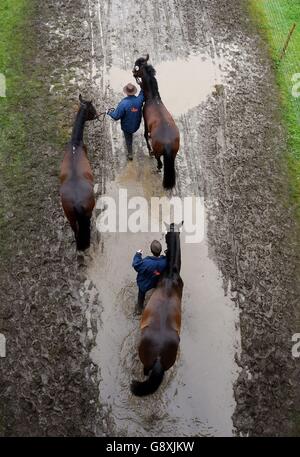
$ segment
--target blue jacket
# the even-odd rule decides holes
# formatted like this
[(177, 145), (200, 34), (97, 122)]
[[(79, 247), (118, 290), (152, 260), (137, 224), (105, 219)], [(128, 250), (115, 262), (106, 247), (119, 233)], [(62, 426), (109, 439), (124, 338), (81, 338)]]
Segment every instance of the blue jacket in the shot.
[(151, 289), (156, 287), (161, 275), (165, 270), (167, 266), (167, 260), (166, 256), (154, 257), (156, 256), (148, 256), (143, 259), (141, 253), (136, 253), (133, 259), (132, 267), (138, 272), (137, 279), (137, 283), (139, 288), (142, 292), (146, 292)]
[(141, 90), (138, 96), (133, 95), (125, 97), (119, 104), (115, 110), (108, 113), (115, 121), (121, 119), (121, 126), (122, 130), (128, 133), (134, 133), (139, 129), (142, 117), (142, 108), (144, 101), (144, 94), (142, 90)]

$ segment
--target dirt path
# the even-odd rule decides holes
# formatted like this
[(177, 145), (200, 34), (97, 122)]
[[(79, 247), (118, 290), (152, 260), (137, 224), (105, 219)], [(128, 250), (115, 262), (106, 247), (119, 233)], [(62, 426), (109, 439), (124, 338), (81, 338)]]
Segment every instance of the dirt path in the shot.
[[(233, 386), (237, 373), (234, 358), (239, 338), (234, 326), (238, 324), (238, 316), (230, 297), (226, 298), (220, 274), (208, 253), (207, 234), (201, 243), (190, 245), (183, 243), (183, 276), (185, 283), (182, 341), (179, 361), (155, 399), (137, 400), (130, 395), (129, 384), (133, 375), (140, 376), (142, 371), (137, 358), (137, 349), (139, 330), (138, 320), (132, 318), (136, 297), (135, 275), (131, 268), (132, 255), (139, 246), (147, 252), (153, 236), (162, 239), (162, 234), (133, 234), (103, 235), (87, 271), (87, 285), (98, 298), (103, 310), (97, 317), (96, 345), (91, 354), (93, 362), (99, 366), (100, 380), (100, 402), (106, 412), (107, 433), (118, 435), (231, 435), (233, 428), (231, 417), (234, 411)], [(213, 39), (196, 52), (186, 43), (176, 5), (172, 2), (147, 3), (129, 2), (125, 8), (122, 2), (89, 2), (93, 34), (92, 48), (96, 51), (91, 67), (101, 94), (114, 105), (122, 96), (121, 90), (126, 82), (132, 80), (131, 69), (135, 58), (151, 49), (151, 60), (157, 69), (161, 96), (176, 119), (181, 132), (182, 144), (177, 164), (178, 182), (173, 194), (183, 197), (203, 195), (201, 172), (201, 149), (203, 134), (197, 131), (197, 126), (211, 100), (215, 84), (222, 84), (230, 68), (230, 61), (222, 60), (222, 50), (217, 54)], [(165, 195), (161, 186), (161, 177), (156, 176), (155, 165), (147, 155), (142, 133), (136, 138), (135, 147), (136, 157), (133, 164), (126, 164), (123, 142), (119, 126), (106, 120), (111, 142), (107, 149), (108, 156), (113, 158), (113, 170), (117, 180), (112, 183), (106, 181), (105, 195), (117, 197), (117, 189), (129, 188), (129, 196), (145, 196), (150, 203), (151, 197)], [(168, 48), (171, 36), (176, 38), (176, 51)], [(101, 47), (101, 60), (97, 51), (97, 45)], [(153, 45), (147, 41), (152, 32)], [(158, 22), (152, 23), (151, 18), (156, 18)], [(136, 32), (130, 36), (128, 29)], [(179, 92), (182, 86), (184, 98)]]
[[(121, 89), (130, 79), (132, 65), (136, 57), (148, 52), (157, 72), (161, 96), (176, 119), (181, 132), (181, 149), (177, 161), (178, 182), (173, 194), (181, 197), (200, 196), (204, 199), (205, 239), (197, 245), (182, 243), (182, 275), (185, 283), (183, 303), (183, 326), (178, 360), (153, 398), (140, 400), (131, 396), (128, 385), (133, 377), (141, 378), (141, 366), (137, 358), (138, 320), (133, 314), (136, 292), (134, 271), (130, 267), (132, 255), (137, 248), (146, 249), (154, 236), (163, 241), (163, 234), (103, 234), (97, 238), (95, 224), (93, 246), (84, 258), (77, 258), (68, 225), (63, 223), (55, 186), (49, 184), (53, 225), (42, 226), (44, 257), (47, 253), (47, 237), (55, 247), (44, 266), (42, 254), (26, 257), (28, 271), (22, 277), (21, 296), (35, 296), (35, 310), (24, 317), (21, 306), (14, 319), (19, 322), (18, 329), (6, 327), (15, 343), (14, 355), (4, 375), (3, 401), (6, 406), (4, 417), (15, 416), (19, 419), (3, 426), (4, 434), (159, 435), (276, 435), (290, 432), (290, 417), (294, 411), (292, 386), (295, 366), (290, 354), (290, 344), (296, 303), (294, 229), (287, 201), (288, 190), (280, 161), (285, 145), (279, 122), (277, 94), (268, 57), (248, 19), (244, 2), (177, 0), (142, 1), (96, 0), (65, 2), (51, 0), (39, 11), (38, 26), (42, 43), (37, 58), (49, 63), (49, 73), (45, 79), (51, 100), (61, 107), (64, 118), (58, 128), (67, 127), (78, 92), (94, 97), (98, 109), (114, 106), (122, 95)], [(126, 163), (120, 126), (107, 119), (104, 124), (95, 123), (87, 128), (87, 143), (94, 170), (97, 196), (115, 196), (120, 188), (128, 189), (129, 196), (159, 197), (164, 194), (152, 160), (147, 156), (142, 131), (137, 135), (134, 146), (135, 158), (132, 164)], [(37, 334), (29, 359), (23, 345), (33, 338), (32, 331)], [(32, 268), (39, 271), (39, 281), (28, 282)], [(15, 363), (19, 350), (27, 363)], [(49, 151), (60, 163), (61, 151)], [(13, 381), (18, 375), (23, 379), (20, 386)], [(12, 382), (15, 401), (9, 400)], [(51, 274), (47, 282), (42, 282), (50, 268)], [(36, 374), (34, 386), (29, 370)], [(42, 365), (43, 378), (37, 377)], [(33, 253), (39, 248), (32, 242)], [(53, 334), (60, 337), (54, 344)]]
[[(139, 334), (139, 318), (134, 318), (133, 313), (137, 296), (134, 272), (131, 268), (132, 257), (138, 246), (147, 251), (154, 236), (165, 242), (161, 233), (111, 233), (102, 235), (100, 244), (93, 254), (93, 261), (89, 263), (86, 285), (92, 296), (97, 295), (101, 310), (97, 317), (96, 345), (91, 352), (92, 362), (98, 365), (100, 377), (100, 403), (104, 409), (109, 435), (154, 436), (175, 434), (176, 436), (232, 434), (231, 418), (234, 408), (232, 384), (235, 379), (234, 355), (237, 338), (234, 325), (237, 320), (237, 316), (229, 299), (225, 299), (220, 276), (213, 262), (209, 257), (205, 240), (200, 244), (186, 244), (183, 240), (182, 251), (182, 274), (184, 278), (183, 323), (179, 361), (167, 377), (166, 381), (154, 398), (142, 400), (133, 398), (129, 390), (129, 384), (133, 376), (141, 378), (142, 368), (137, 356), (137, 349)], [(163, 193), (161, 189), (161, 177), (157, 176), (151, 159), (144, 156), (126, 166), (115, 182), (107, 186), (107, 194), (118, 199), (118, 190), (127, 188), (129, 198), (135, 196), (159, 196)], [(124, 146), (121, 142), (120, 153)]]
[[(107, 413), (108, 433), (125, 434), (190, 434), (228, 434), (232, 433), (233, 388), (237, 370), (233, 359), (239, 346), (239, 322), (237, 310), (230, 306), (230, 297), (244, 310), (249, 307), (242, 317), (244, 346), (253, 345), (252, 331), (257, 339), (253, 356), (255, 361), (253, 370), (251, 357), (235, 355), (242, 370), (234, 392), (238, 403), (234, 417), (242, 432), (265, 433), (260, 423), (262, 410), (272, 407), (277, 413), (285, 401), (286, 390), (278, 404), (257, 391), (259, 405), (254, 413), (245, 397), (256, 388), (252, 381), (258, 376), (273, 397), (272, 377), (268, 368), (256, 362), (274, 354), (273, 338), (258, 342), (265, 331), (256, 334), (255, 325), (261, 326), (261, 316), (273, 326), (273, 319), (282, 316), (282, 350), (288, 350), (286, 336), (288, 321), (282, 315), (280, 295), (272, 294), (271, 313), (268, 294), (261, 282), (270, 281), (268, 267), (273, 271), (277, 253), (268, 251), (281, 232), (255, 236), (258, 214), (265, 214), (265, 221), (281, 216), (280, 204), (276, 202), (275, 184), (269, 170), (278, 166), (268, 152), (269, 132), (274, 126), (278, 138), (275, 121), (266, 118), (275, 107), (276, 95), (272, 87), (272, 77), (268, 63), (256, 55), (257, 41), (245, 35), (245, 22), (239, 30), (238, 23), (229, 21), (227, 30), (214, 4), (166, 1), (152, 3), (136, 2), (95, 2), (89, 1), (93, 35), (92, 46), (94, 53), (91, 68), (100, 96), (104, 95), (106, 106), (114, 105), (122, 95), (120, 89), (129, 80), (132, 64), (136, 57), (148, 51), (157, 70), (162, 98), (176, 118), (182, 137), (181, 153), (177, 160), (178, 182), (174, 195), (201, 195), (205, 197), (206, 215), (209, 229), (202, 244), (193, 248), (183, 247), (185, 288), (184, 307), (184, 323), (180, 358), (169, 383), (158, 399), (162, 409), (152, 411), (151, 402), (144, 402), (141, 414), (140, 403), (128, 396), (128, 381), (138, 368), (135, 356), (137, 322), (132, 322), (131, 314), (134, 301), (134, 273), (129, 271), (132, 252), (138, 247), (146, 248), (152, 236), (125, 235), (102, 237), (100, 247), (93, 255), (93, 262), (88, 265), (87, 276), (97, 290), (103, 311), (97, 319), (96, 347), (92, 350), (92, 360), (100, 367), (100, 403), (105, 406)], [(106, 146), (108, 155), (113, 157), (113, 172), (104, 189), (108, 195), (120, 187), (129, 187), (134, 195), (145, 195), (145, 189), (153, 180), (153, 166), (143, 154), (145, 148), (140, 137), (136, 144), (137, 155), (134, 172), (128, 172), (124, 159), (123, 146), (119, 128), (108, 121), (110, 145)], [(286, 277), (282, 270), (270, 280), (282, 291), (286, 286), (285, 280), (293, 281), (293, 276)], [(112, 281), (108, 297), (105, 284), (113, 279), (117, 269), (120, 286)], [(158, 182), (147, 196), (160, 195)], [(257, 310), (258, 323), (249, 322), (259, 304), (263, 307)], [(257, 202), (257, 188), (268, 200)], [(113, 335), (114, 347), (109, 350), (105, 343)], [(278, 363), (274, 363), (274, 383), (278, 380)], [(246, 12), (237, 8), (231, 20)], [(260, 100), (262, 95), (268, 105), (265, 113)], [(257, 138), (256, 152), (251, 144), (253, 135)], [(223, 275), (223, 283), (219, 272), (211, 257), (215, 259)], [(108, 183), (112, 177), (117, 179), (113, 184), (113, 191)], [(258, 82), (263, 71), (264, 84)], [(269, 265), (263, 264), (269, 253)], [(154, 427), (151, 419), (153, 414), (156, 420)], [(193, 361), (200, 347), (197, 362)], [(251, 188), (254, 192), (251, 205)], [(152, 172), (144, 172), (151, 166)], [(280, 151), (280, 142), (275, 146)]]

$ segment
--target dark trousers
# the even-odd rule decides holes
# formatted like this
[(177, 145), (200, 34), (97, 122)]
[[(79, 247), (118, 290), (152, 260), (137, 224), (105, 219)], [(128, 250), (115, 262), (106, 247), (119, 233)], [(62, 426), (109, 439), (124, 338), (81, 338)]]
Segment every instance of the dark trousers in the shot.
[(139, 289), (138, 296), (138, 309), (142, 311), (144, 307), (144, 303), (146, 294), (146, 292), (144, 292)]
[(125, 131), (123, 131), (127, 148), (128, 154), (128, 156), (132, 156), (133, 152), (132, 150), (133, 138), (133, 134)]

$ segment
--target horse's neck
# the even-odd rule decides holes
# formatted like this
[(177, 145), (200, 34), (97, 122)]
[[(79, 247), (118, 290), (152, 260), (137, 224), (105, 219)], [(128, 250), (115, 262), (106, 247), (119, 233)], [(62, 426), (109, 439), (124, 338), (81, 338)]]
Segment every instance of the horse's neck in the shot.
[(158, 99), (161, 100), (158, 88), (157, 79), (153, 76), (148, 75), (146, 71), (144, 69), (144, 73), (142, 79), (142, 88), (144, 92), (146, 102), (148, 100)]
[(72, 146), (76, 146), (80, 145), (83, 141), (83, 135), (85, 123), (85, 112), (84, 108), (81, 107), (76, 116), (76, 117), (73, 129), (72, 134), (71, 142)]
[(175, 236), (173, 240), (170, 240), (170, 246), (168, 246), (168, 261), (167, 276), (170, 278), (174, 277), (174, 275), (178, 276), (180, 275), (181, 263), (181, 255), (180, 240), (179, 236)]

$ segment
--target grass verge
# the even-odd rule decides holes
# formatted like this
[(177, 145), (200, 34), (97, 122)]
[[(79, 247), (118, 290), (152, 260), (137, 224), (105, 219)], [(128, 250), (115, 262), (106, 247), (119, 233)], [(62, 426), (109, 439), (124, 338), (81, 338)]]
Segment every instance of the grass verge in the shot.
[[(298, 83), (298, 90), (295, 82), (300, 80), (300, 10), (298, 2), (291, 0), (250, 0), (250, 6), (251, 12), (262, 33), (269, 45), (271, 55), (275, 69), (277, 82), (280, 90), (283, 120), (286, 127), (288, 144), (288, 165), (290, 176), (290, 192), (293, 203), (295, 205), (297, 215), (300, 221), (300, 88)], [(285, 56), (280, 60), (280, 55), (289, 33), (294, 23), (296, 23), (296, 28), (289, 43)], [(298, 78), (294, 82), (292, 78)]]
[(60, 127), (60, 119), (57, 113), (57, 105), (54, 99), (49, 97), (49, 76), (51, 69), (48, 61), (37, 58), (44, 49), (35, 22), (40, 7), (37, 0), (0, 0), (0, 72), (6, 79), (6, 97), (0, 97), (0, 193), (1, 197), (0, 212), (0, 256), (2, 261), (15, 255), (17, 250), (34, 249), (27, 241), (30, 235), (39, 232), (41, 210), (45, 207), (50, 192), (56, 190), (58, 167), (57, 157), (52, 151), (61, 151), (65, 133)]

